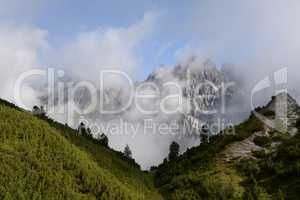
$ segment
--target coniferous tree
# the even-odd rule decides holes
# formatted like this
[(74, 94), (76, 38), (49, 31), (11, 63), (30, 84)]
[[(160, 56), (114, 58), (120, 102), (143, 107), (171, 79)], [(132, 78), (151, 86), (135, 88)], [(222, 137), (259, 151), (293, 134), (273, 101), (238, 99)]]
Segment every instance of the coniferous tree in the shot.
[(42, 107), (41, 105), (40, 110), (40, 116), (44, 118), (46, 118), (46, 112), (43, 105)]
[(127, 145), (129, 144), (127, 144), (124, 150), (124, 153), (125, 157), (130, 158), (132, 157), (132, 153), (129, 146)]
[(108, 147), (109, 145), (109, 140), (107, 136), (103, 133), (100, 135), (99, 134), (97, 138), (96, 138), (99, 144), (103, 145), (104, 147)]
[(209, 143), (209, 133), (210, 131), (208, 125), (204, 125), (201, 127), (200, 140), (201, 144), (205, 144)]
[(109, 140), (107, 136), (103, 133), (101, 136), (101, 143), (104, 147), (108, 147), (109, 143)]
[(179, 144), (177, 142), (173, 141), (170, 146), (169, 149), (169, 153), (168, 157), (170, 161), (174, 160), (178, 157), (180, 148)]
[(34, 105), (32, 111), (33, 115), (38, 115), (40, 112), (40, 108), (39, 107), (35, 105), (35, 107)]
[(34, 105), (32, 111), (33, 115), (35, 115), (42, 118), (46, 118), (46, 112), (44, 108), (44, 106), (41, 106), (39, 107), (35, 105), (35, 107)]
[(200, 138), (201, 144), (205, 144), (209, 143), (209, 139), (207, 134), (202, 133), (201, 135), (200, 133)]
[(166, 157), (163, 161), (163, 164), (166, 164), (168, 161)]
[(87, 131), (84, 123), (82, 122), (81, 122), (78, 128), (78, 130), (79, 134), (83, 135), (87, 135)]

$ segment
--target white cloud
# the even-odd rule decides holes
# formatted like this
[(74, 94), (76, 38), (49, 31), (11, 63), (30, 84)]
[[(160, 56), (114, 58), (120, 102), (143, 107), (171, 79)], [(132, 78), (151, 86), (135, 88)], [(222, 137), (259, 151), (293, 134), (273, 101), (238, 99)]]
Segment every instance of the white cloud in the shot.
[[(38, 67), (39, 53), (41, 49), (47, 48), (48, 45), (47, 40), (47, 32), (43, 30), (36, 28), (28, 26), (19, 26), (19, 27), (11, 25), (2, 25), (0, 28), (0, 72), (1, 70), (0, 77), (1, 81), (0, 90), (0, 97), (13, 101), (13, 90), (15, 81), (20, 74), (28, 70)], [(28, 97), (33, 95), (24, 95)], [(31, 92), (33, 91), (27, 90), (25, 90)]]
[(250, 88), (261, 79), (267, 76), (272, 76), (274, 71), (284, 67), (288, 68), (288, 76), (289, 87), (295, 96), (300, 96), (300, 90), (298, 86), (300, 83), (298, 78), (300, 62), (299, 56), (300, 48), (300, 20), (300, 2), (296, 0), (291, 0), (287, 1), (281, 0), (257, 0), (247, 1), (231, 0), (225, 1), (211, 0), (209, 1), (194, 1), (192, 8), (187, 18), (185, 28), (180, 34), (188, 41), (182, 49), (178, 50), (176, 55), (179, 60), (186, 59), (193, 55), (211, 59), (222, 64), (227, 62), (236, 64), (235, 71), (243, 81), (248, 88)]
[(143, 61), (143, 56), (138, 52), (142, 46), (144, 41), (148, 39), (154, 31), (156, 22), (158, 17), (158, 14), (148, 11), (140, 21), (127, 27), (102, 29), (98, 29), (91, 31), (80, 32), (75, 39), (60, 52), (63, 56), (63, 62), (66, 69), (82, 79), (89, 80), (97, 80), (100, 70), (107, 69), (117, 69), (122, 70), (132, 75), (136, 74), (142, 68), (139, 68)]
[(197, 1), (193, 4), (193, 8), (190, 12), (186, 27), (182, 32), (188, 39), (190, 45), (198, 48), (207, 55), (222, 61), (229, 61), (247, 63), (254, 61), (258, 62), (271, 61), (275, 64), (285, 64), (295, 59), (300, 49), (300, 38), (298, 37), (300, 33), (300, 15), (299, 11), (300, 7), (300, 2), (296, 0), (291, 0), (287, 1), (281, 0), (259, 0), (245, 1), (233, 0), (223, 1), (212, 0), (208, 1)]

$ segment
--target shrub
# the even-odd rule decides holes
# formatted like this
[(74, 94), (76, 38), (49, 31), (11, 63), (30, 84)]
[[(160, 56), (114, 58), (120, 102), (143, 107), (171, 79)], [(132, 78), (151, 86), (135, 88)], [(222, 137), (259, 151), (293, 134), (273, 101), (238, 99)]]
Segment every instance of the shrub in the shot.
[(241, 159), (237, 164), (237, 168), (240, 173), (244, 175), (245, 175), (249, 176), (247, 175), (257, 174), (259, 171), (259, 167), (257, 163), (254, 159), (246, 158), (243, 159)]
[(270, 110), (266, 109), (268, 110), (264, 110), (262, 113), (264, 116), (269, 117), (274, 117), (276, 115), (274, 111)]
[(258, 151), (253, 151), (252, 154), (254, 157), (259, 158), (265, 158), (269, 155), (264, 151), (266, 150), (260, 150)]
[(288, 134), (282, 133), (281, 133), (274, 135), (271, 139), (272, 141), (277, 142), (283, 142), (288, 140), (290, 136)]
[(179, 153), (180, 146), (179, 145), (177, 142), (173, 141), (170, 146), (169, 149), (169, 153), (168, 157), (170, 161), (172, 161), (176, 159), (178, 157)]
[(257, 145), (261, 147), (266, 147), (270, 146), (271, 142), (271, 139), (269, 137), (265, 136), (258, 136), (254, 138), (253, 142)]

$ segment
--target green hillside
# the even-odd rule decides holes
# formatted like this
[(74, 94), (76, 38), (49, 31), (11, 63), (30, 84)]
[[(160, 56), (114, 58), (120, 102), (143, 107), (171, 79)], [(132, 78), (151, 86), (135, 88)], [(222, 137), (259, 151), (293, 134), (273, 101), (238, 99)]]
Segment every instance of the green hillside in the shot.
[(80, 136), (73, 130), (68, 127), (54, 122), (42, 120), (16, 108), (13, 105), (1, 100), (0, 108), (0, 199), (112, 199), (160, 199), (160, 195), (158, 195), (152, 185), (152, 180), (150, 175), (142, 172), (134, 162), (126, 160), (118, 153), (97, 144), (91, 139)]
[[(293, 134), (287, 132), (283, 133), (267, 127), (252, 113), (246, 121), (234, 127), (235, 134), (226, 134), (226, 130), (195, 147), (187, 150), (184, 154), (174, 158), (170, 161), (166, 160), (160, 165), (152, 168), (150, 172), (143, 172), (135, 161), (126, 157), (121, 153), (106, 147), (91, 137), (79, 135), (77, 131), (45, 117), (37, 117), (16, 107), (8, 102), (0, 101), (0, 199), (109, 199), (134, 199), (157, 200), (161, 199), (172, 200), (216, 200), (239, 199), (252, 200), (275, 199), (300, 199), (300, 193), (300, 107), (291, 100), (292, 105), (288, 115), (299, 116), (293, 120), (293, 125), (298, 131)], [(271, 119), (275, 117), (272, 108), (272, 101), (267, 106), (255, 110)]]
[[(300, 199), (300, 121), (299, 116), (295, 126), (298, 130), (294, 135), (279, 132), (265, 127), (259, 119), (252, 113), (249, 119), (235, 127), (235, 134), (225, 134), (225, 131), (218, 135), (211, 137), (210, 142), (206, 142), (197, 147), (190, 149), (173, 161), (165, 162), (152, 171), (155, 173), (155, 184), (163, 195), (165, 199), (179, 200), (190, 199), (207, 199), (211, 200), (220, 199), (241, 199), (252, 200), (275, 199)], [(257, 109), (260, 113), (267, 114), (270, 118), (274, 118), (274, 113), (267, 107)], [(254, 149), (260, 148), (260, 150), (253, 150), (243, 156), (236, 157), (233, 150), (237, 148), (237, 156), (246, 151), (249, 146)], [(288, 113), (299, 114), (299, 105), (293, 105), (295, 112), (289, 109)], [(261, 137), (260, 134), (266, 134)], [(249, 142), (253, 139), (253, 143)]]

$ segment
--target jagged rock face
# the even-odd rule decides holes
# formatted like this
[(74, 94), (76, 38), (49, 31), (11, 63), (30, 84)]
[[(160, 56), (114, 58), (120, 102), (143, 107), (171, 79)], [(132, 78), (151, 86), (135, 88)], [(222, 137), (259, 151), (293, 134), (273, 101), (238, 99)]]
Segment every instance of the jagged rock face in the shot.
[[(209, 61), (206, 61), (202, 63), (188, 63), (184, 65), (179, 65), (174, 68), (161, 68), (156, 71), (149, 76), (147, 80), (155, 83), (160, 85), (168, 81), (173, 81), (177, 83), (181, 86), (183, 93), (183, 97), (187, 99), (190, 107), (186, 114), (190, 115), (197, 118), (203, 117), (204, 114), (208, 115), (214, 110), (220, 108), (222, 97), (222, 84), (225, 84), (229, 82), (225, 77), (226, 77), (221, 71), (216, 68), (215, 64)], [(229, 87), (225, 94), (225, 98), (229, 99), (233, 95), (233, 91)]]
[(284, 123), (284, 125), (285, 125), (290, 128), (295, 126), (300, 116), (300, 108), (295, 99), (294, 99), (287, 93), (281, 93), (276, 96), (272, 97), (272, 98), (271, 102), (267, 105), (267, 108), (275, 113), (275, 117)]
[(258, 136), (265, 136), (264, 132), (257, 132), (255, 133), (249, 137), (241, 141), (237, 142), (235, 142), (227, 146), (224, 151), (223, 150), (220, 154), (221, 159), (227, 162), (231, 160), (242, 159), (240, 158), (249, 157), (254, 158), (252, 155), (253, 152), (262, 150), (265, 149), (257, 145), (253, 142), (254, 138)]
[(298, 130), (297, 129), (298, 124), (299, 126), (300, 112), (300, 108), (295, 99), (292, 98), (288, 93), (284, 92), (283, 93), (279, 93), (278, 95), (272, 97), (272, 99), (265, 107), (256, 109), (259, 112), (254, 112), (257, 118), (261, 120), (265, 125), (267, 127), (276, 131), (284, 133), (288, 133), (292, 135), (296, 134)]
[(174, 68), (160, 68), (151, 74), (146, 80), (148, 82), (152, 82), (158, 85), (163, 85), (163, 83), (171, 81), (177, 83), (180, 87), (182, 91), (182, 96), (186, 103), (185, 108), (181, 112), (178, 123), (185, 128), (184, 132), (192, 132), (191, 135), (200, 134), (203, 126), (213, 124), (217, 124), (218, 120), (220, 121), (224, 119), (228, 113), (225, 113), (225, 107), (229, 105), (234, 95), (234, 88), (230, 87), (226, 88), (230, 81), (227, 77), (227, 75), (217, 68), (215, 64), (208, 60), (201, 62), (191, 62), (184, 64), (178, 65)]
[(215, 109), (219, 110), (221, 103), (222, 97), (222, 93), (220, 89), (222, 85), (225, 81), (224, 75), (213, 65), (209, 63), (204, 63), (200, 68), (190, 69), (187, 73), (187, 84), (184, 89), (184, 95), (190, 100), (191, 108), (191, 112), (192, 116), (199, 117), (204, 114), (214, 113), (213, 112), (209, 112)]

